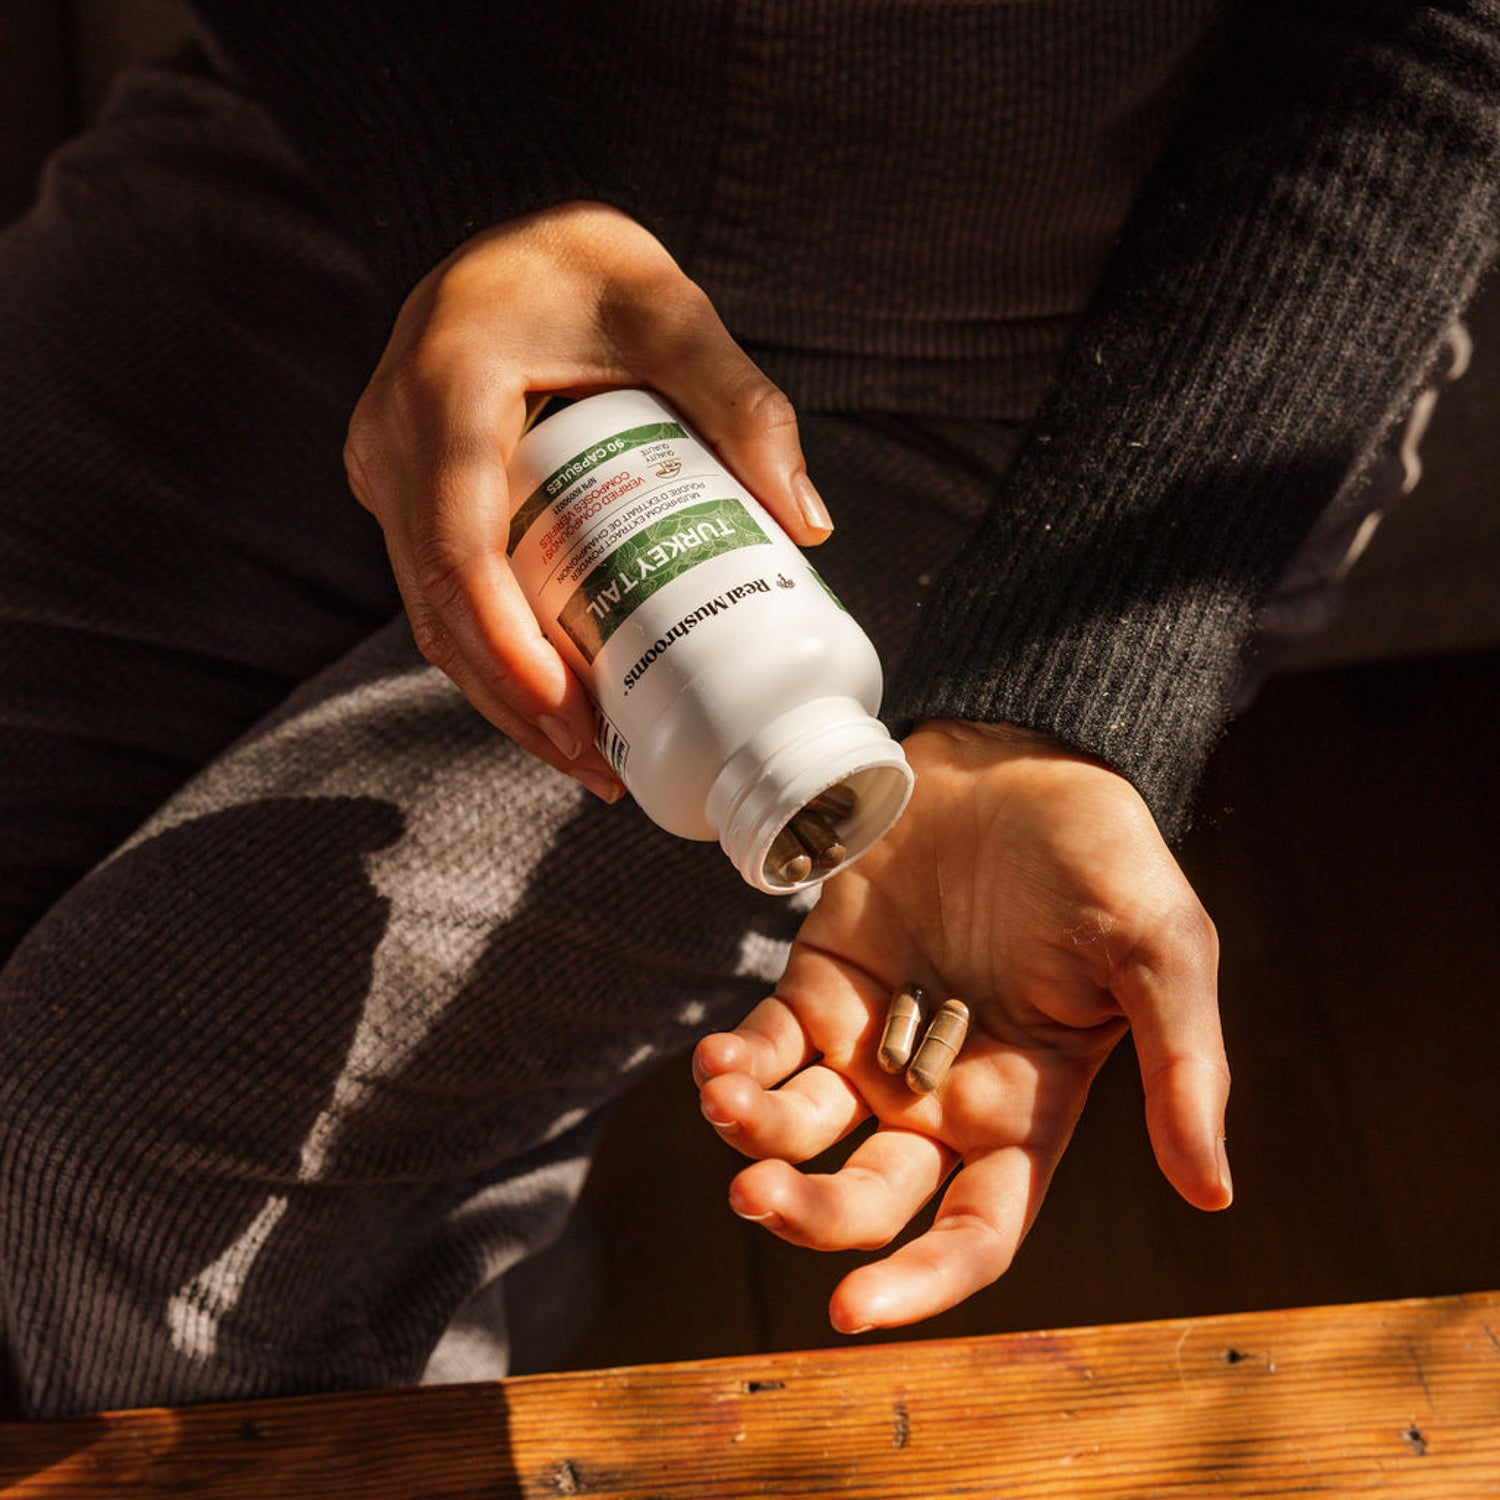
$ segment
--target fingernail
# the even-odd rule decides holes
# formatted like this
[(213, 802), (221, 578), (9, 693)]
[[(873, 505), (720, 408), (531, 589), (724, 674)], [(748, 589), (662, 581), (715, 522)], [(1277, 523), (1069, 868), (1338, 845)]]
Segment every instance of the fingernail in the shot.
[(614, 804), (624, 796), (626, 790), (618, 781), (602, 772), (583, 770), (575, 773), (576, 779), (590, 791), (607, 804)]
[(710, 1114), (707, 1108), (700, 1106), (704, 1118), (717, 1129), (733, 1131), (738, 1129), (738, 1123), (731, 1119), (721, 1119)]
[(1217, 1164), (1220, 1184), (1227, 1200), (1232, 1200), (1233, 1194), (1233, 1184), (1227, 1154), (1227, 1145), (1225, 1139), (1221, 1137), (1217, 1144)]
[(876, 1326), (872, 1323), (867, 1323), (855, 1326), (844, 1326), (837, 1316), (830, 1315), (830, 1321), (835, 1331), (849, 1336), (853, 1336), (869, 1332)]
[(792, 480), (793, 493), (804, 519), (811, 528), (825, 532), (832, 532), (833, 523), (825, 504), (805, 471), (799, 471)]
[(734, 1209), (735, 1214), (745, 1221), (768, 1225), (779, 1223), (781, 1216), (774, 1211), (757, 1214)]
[(538, 721), (538, 725), (556, 749), (568, 760), (575, 760), (582, 752), (582, 741), (569, 725), (559, 717), (552, 715), (544, 715)]

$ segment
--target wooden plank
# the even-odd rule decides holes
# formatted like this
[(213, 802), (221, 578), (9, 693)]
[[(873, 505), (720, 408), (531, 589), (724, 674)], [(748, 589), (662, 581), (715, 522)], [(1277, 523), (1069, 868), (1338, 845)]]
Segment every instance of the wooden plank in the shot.
[(1396, 1496), (1440, 1500), (1500, 1493), (1500, 1292), (1481, 1295), (751, 1357), (525, 1377), (490, 1384), (121, 1413), (52, 1423), (0, 1426), (0, 1495), (9, 1500), (160, 1496), (448, 1500), (569, 1495), (667, 1500), (837, 1495), (868, 1500), (1004, 1494), (1010, 1500), (1093, 1500), (1131, 1496)]

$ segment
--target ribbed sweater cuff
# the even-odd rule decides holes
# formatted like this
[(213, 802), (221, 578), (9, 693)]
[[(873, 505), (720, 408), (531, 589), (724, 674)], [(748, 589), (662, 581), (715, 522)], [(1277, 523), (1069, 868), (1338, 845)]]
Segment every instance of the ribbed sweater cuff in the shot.
[(1235, 38), (1150, 182), (1016, 466), (971, 545), (941, 581), (889, 705), (898, 720), (937, 716), (1019, 724), (1048, 732), (1122, 770), (1146, 797), (1168, 837), (1181, 833), (1205, 756), (1226, 720), (1234, 670), (1259, 604), (1314, 520), (1408, 402), (1440, 335), (1464, 305), (1493, 246), (1500, 157), (1500, 19), (1493, 3), (1420, 7), (1368, 0), (1301, 0), (1294, 6), (1257, 5), (1257, 19)]
[(532, 80), (539, 74), (526, 53), (527, 40), (505, 24), (508, 6), (477, 3), (449, 5), (441, 21), (425, 6), (381, 0), (196, 0), (195, 7), (213, 40), (247, 86), (265, 96), (304, 154), (335, 215), (387, 280), (392, 311), (430, 268), (481, 228), (569, 199), (609, 195), (567, 133), (565, 112), (546, 105)]

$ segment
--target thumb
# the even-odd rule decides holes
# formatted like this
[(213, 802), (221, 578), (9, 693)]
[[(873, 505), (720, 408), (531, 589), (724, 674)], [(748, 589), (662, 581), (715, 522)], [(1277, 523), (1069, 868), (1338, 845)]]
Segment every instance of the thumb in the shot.
[(1148, 1078), (1146, 1104), (1148, 1130), (1159, 1166), (1183, 1198), (1199, 1209), (1211, 1211), (1227, 1207), (1234, 1197), (1225, 1141), (1224, 1119), (1229, 1087), (1228, 1069), (1200, 1056), (1183, 1056), (1148, 1074), (1143, 1063), (1143, 1076)]
[(1225, 1114), (1231, 1082), (1220, 1026), (1212, 955), (1189, 949), (1131, 963), (1115, 982), (1115, 992), (1130, 1020), (1145, 1092), (1148, 1133), (1161, 1171), (1188, 1202), (1206, 1211), (1227, 1207), (1234, 1196), (1225, 1145)]

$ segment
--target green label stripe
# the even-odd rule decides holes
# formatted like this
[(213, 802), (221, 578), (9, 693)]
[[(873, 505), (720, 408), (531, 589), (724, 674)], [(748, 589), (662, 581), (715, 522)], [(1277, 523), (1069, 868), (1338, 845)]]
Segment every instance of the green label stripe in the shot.
[(512, 516), (506, 552), (513, 553), (526, 532), (549, 508), (567, 488), (602, 463), (614, 460), (628, 451), (655, 442), (684, 438), (688, 435), (680, 423), (660, 422), (636, 427), (604, 438), (565, 462), (535, 489)]
[(769, 539), (738, 501), (729, 497), (693, 504), (640, 529), (606, 558), (579, 585), (559, 612), (559, 622), (588, 662), (592, 662), (604, 644), (635, 608), (666, 584), (701, 562), (743, 547), (769, 544)]

